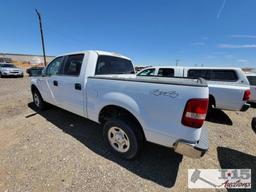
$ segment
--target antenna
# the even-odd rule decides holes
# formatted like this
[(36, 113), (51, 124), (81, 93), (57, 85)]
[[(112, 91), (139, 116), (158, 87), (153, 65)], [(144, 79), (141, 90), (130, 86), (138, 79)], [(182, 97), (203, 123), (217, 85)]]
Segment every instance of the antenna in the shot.
[(41, 35), (41, 39), (43, 51), (44, 65), (45, 67), (46, 65), (46, 59), (45, 52), (44, 39), (42, 26), (41, 15), (36, 8), (35, 10), (38, 16), (39, 22), (40, 31)]

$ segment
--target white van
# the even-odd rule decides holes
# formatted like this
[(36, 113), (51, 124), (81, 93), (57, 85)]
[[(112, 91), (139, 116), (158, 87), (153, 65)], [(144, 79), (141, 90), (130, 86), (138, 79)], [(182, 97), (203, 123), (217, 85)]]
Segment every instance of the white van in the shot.
[(137, 73), (137, 76), (144, 76), (167, 77), (178, 77), (199, 78), (203, 78), (208, 81), (209, 91), (209, 105), (220, 109), (236, 111), (245, 111), (251, 106), (247, 102), (250, 96), (250, 88), (249, 83), (244, 73), (240, 68), (208, 67), (192, 67), (170, 66), (157, 66), (144, 69)]

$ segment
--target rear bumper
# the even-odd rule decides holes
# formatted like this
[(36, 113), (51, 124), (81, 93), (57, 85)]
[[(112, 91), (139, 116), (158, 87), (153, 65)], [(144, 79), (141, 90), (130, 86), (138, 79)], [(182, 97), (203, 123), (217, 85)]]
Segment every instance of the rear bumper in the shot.
[(174, 147), (174, 151), (180, 154), (193, 158), (200, 158), (207, 152), (209, 147), (208, 146), (208, 131), (206, 128), (202, 128), (200, 139), (197, 144), (192, 144), (186, 141), (182, 140), (177, 141)]
[(242, 106), (242, 107), (240, 111), (244, 112), (248, 110), (250, 108), (250, 104), (246, 103)]

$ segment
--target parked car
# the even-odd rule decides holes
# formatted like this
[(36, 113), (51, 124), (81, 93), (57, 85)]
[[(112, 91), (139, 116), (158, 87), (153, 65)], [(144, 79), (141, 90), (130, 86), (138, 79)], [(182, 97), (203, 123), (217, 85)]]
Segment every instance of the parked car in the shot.
[(134, 68), (130, 59), (124, 56), (114, 53), (99, 51), (84, 51), (61, 55), (55, 58), (43, 71), (41, 77), (31, 77), (31, 88), (34, 104), (39, 109), (43, 109), (46, 103), (52, 104), (103, 125), (103, 133), (105, 142), (114, 153), (124, 158), (129, 159), (133, 158), (140, 152), (144, 141), (148, 141), (172, 148), (178, 153), (196, 158), (203, 156), (208, 149), (208, 142), (207, 129), (202, 127), (207, 113), (209, 91), (206, 82), (201, 79), (175, 78), (165, 79), (167, 78), (137, 78), (134, 72)]
[(42, 74), (42, 70), (45, 68), (43, 67), (30, 67), (32, 68), (28, 68), (26, 71), (29, 75), (30, 76), (41, 76)]
[(136, 74), (139, 76), (143, 76), (172, 77), (180, 77), (199, 78), (203, 78), (207, 81), (209, 88), (209, 107), (213, 107), (226, 110), (237, 111), (245, 111), (251, 106), (247, 102), (250, 96), (250, 89), (248, 80), (240, 68), (236, 68), (198, 67), (192, 67), (170, 66), (157, 66), (145, 69)]
[(246, 73), (246, 76), (250, 84), (251, 95), (249, 101), (249, 102), (256, 103), (256, 73)]
[(9, 76), (22, 77), (24, 76), (23, 71), (23, 69), (19, 68), (17, 68), (14, 64), (8, 63), (0, 63), (0, 77), (5, 77)]

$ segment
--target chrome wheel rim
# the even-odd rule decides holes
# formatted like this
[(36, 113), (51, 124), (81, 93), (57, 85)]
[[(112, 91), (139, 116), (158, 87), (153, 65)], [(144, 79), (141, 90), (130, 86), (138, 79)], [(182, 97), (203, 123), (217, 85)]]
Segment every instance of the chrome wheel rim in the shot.
[(121, 153), (124, 153), (128, 151), (130, 147), (130, 143), (129, 139), (127, 135), (121, 128), (117, 127), (111, 127), (108, 132), (108, 138), (109, 142), (114, 150), (115, 150)]
[(37, 107), (39, 107), (40, 103), (39, 97), (35, 92), (34, 95), (34, 102)]

